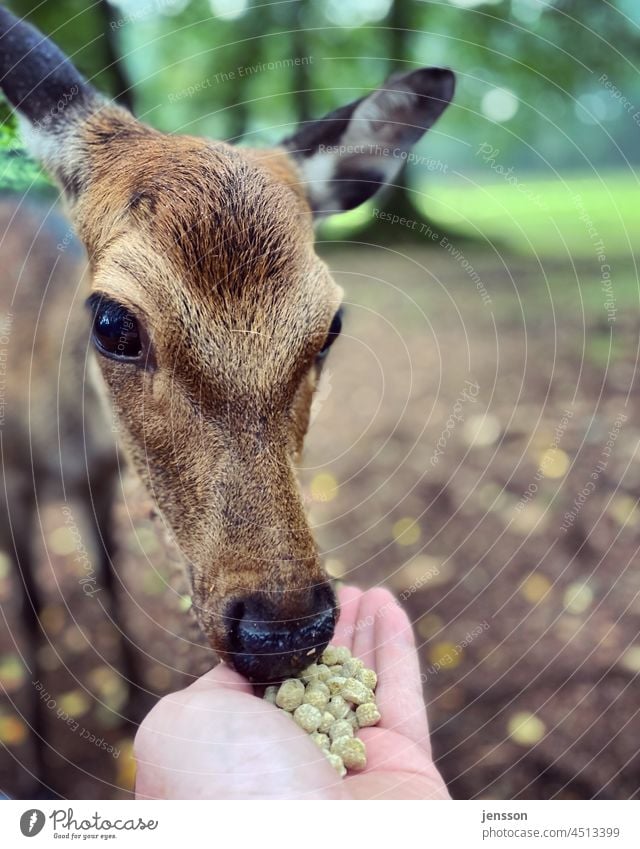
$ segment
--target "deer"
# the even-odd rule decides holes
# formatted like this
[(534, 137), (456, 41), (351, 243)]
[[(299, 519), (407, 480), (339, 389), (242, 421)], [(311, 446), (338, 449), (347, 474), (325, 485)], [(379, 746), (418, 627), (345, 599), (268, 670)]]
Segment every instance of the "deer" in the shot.
[[(17, 116), (24, 143), (59, 187), (65, 212), (86, 254), (86, 274), (74, 273), (68, 285), (83, 285), (85, 306), (65, 330), (78, 357), (91, 347), (87, 372), (70, 356), (60, 363), (62, 378), (79, 393), (88, 384), (84, 415), (93, 417), (91, 434), (106, 426), (105, 408), (114, 416), (116, 445), (145, 486), (182, 554), (197, 621), (215, 654), (252, 682), (267, 683), (296, 674), (318, 657), (332, 638), (338, 613), (336, 598), (307, 518), (296, 472), (309, 422), (311, 404), (329, 350), (341, 332), (343, 292), (315, 250), (315, 222), (357, 207), (396, 179), (410, 150), (436, 122), (453, 99), (456, 76), (447, 68), (423, 67), (394, 74), (381, 86), (321, 118), (303, 123), (274, 147), (257, 148), (155, 130), (99, 92), (50, 39), (0, 5), (0, 87)], [(91, 490), (109, 502), (112, 473), (108, 464), (90, 478)], [(37, 586), (24, 582), (24, 607), (38, 624)], [(25, 535), (32, 519), (28, 508), (16, 517)], [(100, 468), (101, 439), (95, 438), (94, 460)], [(71, 414), (62, 402), (57, 413), (62, 420)], [(39, 321), (61, 321), (55, 310)], [(26, 552), (13, 548), (18, 567)], [(25, 258), (14, 255), (5, 260), (18, 264)]]

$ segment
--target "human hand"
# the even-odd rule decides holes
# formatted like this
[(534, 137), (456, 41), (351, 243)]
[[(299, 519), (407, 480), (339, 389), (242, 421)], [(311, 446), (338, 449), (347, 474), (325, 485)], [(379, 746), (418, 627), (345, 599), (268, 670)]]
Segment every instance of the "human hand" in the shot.
[(221, 664), (182, 691), (163, 698), (144, 720), (134, 741), (137, 766), (136, 797), (140, 799), (439, 799), (450, 798), (439, 773), (432, 760), (427, 719), (421, 689), (417, 654), (410, 622), (391, 594), (382, 588), (364, 592), (347, 586), (339, 592), (341, 612), (332, 643), (345, 646), (378, 674), (376, 699), (382, 717), (379, 725), (357, 732), (367, 747), (367, 769), (340, 779), (321, 751), (295, 723), (272, 705), (254, 695), (252, 685), (233, 670)]

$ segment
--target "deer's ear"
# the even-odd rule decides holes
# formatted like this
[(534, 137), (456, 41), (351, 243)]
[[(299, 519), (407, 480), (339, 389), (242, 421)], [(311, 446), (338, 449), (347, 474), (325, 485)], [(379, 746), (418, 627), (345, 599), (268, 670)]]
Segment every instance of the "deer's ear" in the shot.
[(456, 80), (452, 71), (439, 68), (425, 68), (405, 74), (393, 76), (381, 87), (370, 94), (329, 114), (325, 118), (304, 124), (282, 144), (297, 162), (313, 212), (320, 215), (348, 210), (366, 201), (383, 185), (392, 182), (401, 168), (407, 152), (437, 120), (452, 100)]
[(88, 117), (107, 103), (76, 69), (67, 57), (48, 39), (36, 29), (0, 6), (0, 88), (19, 116), (22, 132), (28, 147), (70, 194), (78, 187), (82, 156), (78, 146), (79, 130)]

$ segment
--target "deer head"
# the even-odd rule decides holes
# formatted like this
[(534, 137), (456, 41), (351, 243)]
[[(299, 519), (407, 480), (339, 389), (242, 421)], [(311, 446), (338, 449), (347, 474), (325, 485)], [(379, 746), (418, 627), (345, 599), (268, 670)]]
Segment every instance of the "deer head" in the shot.
[(355, 207), (396, 176), (408, 150), (440, 116), (452, 98), (455, 80), (451, 71), (429, 67), (393, 77), (384, 87), (304, 127), (275, 149), (238, 149), (225, 143), (157, 132), (97, 93), (50, 40), (0, 6), (0, 85), (19, 115), (25, 139), (61, 187), (73, 223), (87, 250), (91, 273), (91, 336), (101, 379), (117, 417), (126, 454), (145, 483), (185, 555), (196, 614), (214, 649), (252, 680), (273, 680), (308, 665), (332, 638), (336, 602), (306, 519), (294, 469), (307, 428), (311, 401), (325, 356), (340, 331), (342, 292), (314, 251), (313, 218)]

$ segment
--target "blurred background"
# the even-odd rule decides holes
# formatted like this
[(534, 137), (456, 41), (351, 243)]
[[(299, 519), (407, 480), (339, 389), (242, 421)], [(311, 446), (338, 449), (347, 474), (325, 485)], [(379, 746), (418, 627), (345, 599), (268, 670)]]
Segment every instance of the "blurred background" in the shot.
[[(332, 351), (317, 398), (300, 478), (327, 568), (337, 579), (367, 586), (386, 584), (400, 596), (416, 628), (437, 761), (455, 798), (630, 798), (640, 791), (638, 674), (640, 670), (640, 606), (637, 555), (640, 538), (640, 466), (637, 386), (639, 286), (636, 247), (640, 213), (636, 167), (640, 156), (639, 5), (633, 0), (442, 0), (290, 0), (262, 3), (245, 0), (14, 0), (8, 5), (50, 35), (94, 82), (157, 128), (260, 145), (275, 144), (300, 121), (319, 116), (362, 95), (393, 72), (428, 65), (449, 65), (459, 76), (455, 102), (415, 150), (398, 185), (360, 208), (323, 224), (318, 247), (347, 293), (345, 332)], [(18, 649), (26, 635), (15, 603), (16, 577), (7, 551), (0, 558), (0, 790), (10, 796), (33, 796), (33, 764), (45, 765), (41, 794), (74, 798), (130, 797), (134, 774), (131, 745), (138, 713), (119, 662), (126, 639), (139, 655), (140, 681), (151, 700), (182, 685), (213, 663), (190, 621), (190, 601), (178, 560), (137, 483), (124, 476), (117, 512), (117, 598), (126, 637), (117, 632), (104, 606), (89, 603), (78, 587), (75, 539), (56, 504), (40, 504), (37, 543), (41, 550), (40, 581), (46, 592), (39, 680), (52, 705), (45, 718), (45, 744), (36, 745), (27, 717), (34, 686)], [(1, 107), (0, 187), (50, 201), (56, 192), (23, 150), (7, 108)]]

